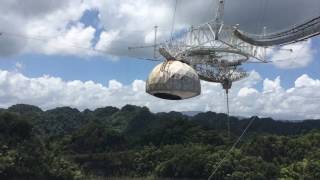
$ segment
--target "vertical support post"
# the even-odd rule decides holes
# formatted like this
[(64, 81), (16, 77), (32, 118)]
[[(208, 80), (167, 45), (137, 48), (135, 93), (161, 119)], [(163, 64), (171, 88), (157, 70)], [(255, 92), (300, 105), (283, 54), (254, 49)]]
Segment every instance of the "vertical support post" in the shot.
[(264, 25), (263, 32), (263, 36), (266, 36), (267, 31), (267, 27), (265, 26)]
[[(267, 52), (267, 47), (263, 47), (262, 58), (263, 60), (267, 61), (266, 58), (267, 60), (267, 55), (266, 50)], [(266, 36), (267, 32), (267, 28), (268, 27), (264, 26), (263, 31), (263, 36)]]
[(156, 57), (157, 49), (157, 36), (158, 26), (154, 26), (155, 37), (154, 38), (154, 59), (158, 58)]
[(216, 16), (215, 21), (216, 26), (215, 29), (215, 40), (218, 40), (219, 39), (219, 35), (223, 25), (224, 8), (224, 1), (226, 0), (218, 0), (218, 7)]
[(216, 16), (215, 23), (220, 24), (222, 24), (223, 20), (224, 12), (224, 6), (225, 2), (224, 1), (226, 0), (218, 0), (218, 8)]

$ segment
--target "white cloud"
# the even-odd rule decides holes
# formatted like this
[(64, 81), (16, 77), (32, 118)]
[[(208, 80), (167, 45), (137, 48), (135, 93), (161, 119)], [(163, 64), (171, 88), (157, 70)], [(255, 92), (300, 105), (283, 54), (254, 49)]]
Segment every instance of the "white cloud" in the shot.
[[(271, 59), (276, 67), (283, 69), (290, 69), (306, 67), (308, 65), (313, 61), (314, 55), (312, 48), (312, 44), (311, 39), (307, 41), (298, 43), (281, 47), (280, 50), (274, 51), (271, 54)], [(293, 51), (291, 53), (290, 49), (291, 50)]]
[(20, 72), (25, 68), (23, 63), (21, 62), (16, 62), (15, 65), (14, 71), (19, 72)]
[(295, 81), (295, 86), (299, 88), (314, 86), (315, 87), (320, 87), (320, 82), (319, 80), (315, 80), (311, 79), (308, 75), (304, 74)]
[(0, 51), (0, 56), (8, 55), (12, 55), (25, 52), (30, 53), (53, 54), (88, 55), (94, 54), (84, 48), (92, 48), (92, 43), (96, 29), (92, 27), (87, 27), (79, 22), (85, 11), (95, 9), (100, 5), (96, 0), (91, 1), (73, 0), (59, 0), (55, 1), (51, 0), (47, 1), (37, 0), (29, 0), (21, 2), (5, 0), (0, 3), (0, 23), (3, 34), (0, 40), (0, 44), (7, 44), (7, 46), (1, 46)]
[[(104, 85), (90, 81), (83, 82), (78, 80), (72, 81), (65, 81), (60, 78), (45, 75), (38, 78), (29, 78), (18, 72), (10, 72), (0, 70), (0, 107), (6, 107), (18, 103), (24, 103), (36, 105), (46, 109), (62, 106), (69, 106), (81, 109), (89, 108), (93, 109), (98, 107), (111, 106), (121, 107), (127, 104), (132, 104), (142, 106), (148, 106), (153, 112), (170, 111), (206, 111), (225, 112), (226, 108), (224, 92), (219, 84), (202, 82), (202, 94), (195, 98), (182, 101), (168, 101), (155, 98), (145, 93), (145, 82), (141, 80), (135, 80), (131, 85), (125, 85), (115, 80), (109, 81), (108, 85)], [(280, 77), (273, 80), (264, 80), (263, 91), (255, 90), (252, 84), (261, 82), (261, 78), (256, 72), (252, 72), (250, 78), (235, 83), (230, 93), (231, 114), (242, 116), (250, 116), (254, 115), (265, 116), (270, 116), (279, 119), (295, 119), (320, 118), (319, 108), (320, 90), (320, 80), (313, 79), (306, 75), (299, 77), (296, 81), (294, 87), (286, 90), (280, 85)], [(250, 81), (255, 83), (248, 83)]]
[(246, 97), (251, 96), (259, 93), (258, 92), (256, 89), (252, 88), (244, 87), (243, 89), (242, 87), (238, 93), (238, 97)]
[(120, 82), (119, 82), (115, 80), (110, 80), (109, 83), (109, 87), (108, 85), (109, 88), (114, 90), (118, 90), (124, 87), (123, 86)]
[(54, 54), (59, 54), (61, 55), (68, 54), (80, 56), (92, 54), (95, 52), (89, 50), (92, 49), (92, 41), (94, 37), (95, 32), (94, 28), (90, 26), (88, 27), (84, 27), (84, 25), (80, 23), (68, 30), (62, 34), (61, 34), (55, 38), (53, 38), (46, 42), (44, 46), (39, 46), (33, 51), (39, 51), (49, 55)]
[(263, 92), (266, 93), (272, 93), (281, 91), (282, 88), (280, 84), (280, 77), (277, 77), (274, 81), (267, 79), (264, 80), (263, 85)]
[[(140, 45), (147, 43), (153, 43), (153, 29), (154, 25), (159, 25), (159, 39), (164, 40), (168, 39), (171, 30), (174, 5), (174, 1), (168, 0), (161, 1), (153, 0), (45, 0), (23, 0), (25, 1), (2, 0), (0, 4), (0, 23), (2, 31), (9, 32), (17, 35), (0, 39), (0, 55), (12, 55), (20, 52), (52, 54), (91, 55), (97, 55), (89, 51), (85, 51), (80, 48), (71, 48), (70, 45), (60, 45), (66, 42), (73, 43), (80, 47), (88, 48), (94, 48), (92, 33), (88, 31), (88, 27), (83, 26), (79, 26), (79, 20), (87, 10), (96, 10), (99, 15), (100, 23), (98, 26), (104, 28), (104, 33), (97, 37), (99, 41), (97, 48), (104, 50), (113, 55), (123, 55), (140, 56), (146, 54), (149, 58), (152, 53), (152, 49), (138, 52), (129, 52), (126, 47)], [(265, 24), (270, 31), (290, 27), (291, 25), (313, 17), (319, 11), (315, 7), (317, 0), (311, 0), (307, 3), (299, 0), (287, 0), (280, 3), (276, 2), (270, 4), (265, 19), (273, 19)], [(176, 21), (175, 27), (178, 28), (205, 23), (213, 19), (215, 15), (216, 5), (215, 1), (209, 0), (196, 1), (192, 0), (185, 0), (178, 3)], [(225, 19), (228, 24), (239, 24), (246, 30), (256, 33), (256, 29), (262, 30), (257, 24), (262, 24), (260, 16), (262, 10), (258, 8), (260, 1), (254, 3), (250, 0), (241, 0), (243, 1), (226, 2)], [(278, 63), (280, 67), (299, 67), (305, 65), (301, 62), (296, 62), (289, 64)], [(81, 39), (68, 38), (67, 33), (73, 33), (74, 28), (79, 30), (73, 35)], [(287, 13), (279, 17), (279, 12), (273, 12), (284, 8), (288, 9)], [(46, 41), (37, 40), (39, 37)], [(247, 8), (244, 12), (243, 6)], [(27, 41), (24, 37), (29, 37)], [(150, 51), (150, 55), (145, 53)], [(81, 36), (85, 36), (82, 40)]]
[[(146, 51), (138, 52), (128, 52), (127, 47), (141, 45), (147, 43), (153, 43), (153, 25), (159, 25), (158, 39), (167, 39), (170, 34), (174, 1), (138, 0), (44, 0), (27, 0), (23, 1), (1, 0), (0, 5), (0, 23), (2, 32), (7, 32), (6, 36), (0, 36), (0, 56), (14, 55), (20, 52), (50, 54), (64, 54), (81, 56), (96, 55), (95, 53), (83, 49), (95, 48), (100, 50), (104, 50), (113, 55), (127, 55), (140, 57), (140, 54), (146, 54)], [(175, 110), (179, 111), (208, 110), (220, 112), (225, 112), (225, 101), (220, 84), (202, 82), (202, 96), (184, 101), (185, 103), (160, 100), (150, 96), (144, 92), (145, 81), (136, 80), (130, 85), (124, 85), (114, 80), (107, 85), (103, 85), (90, 81), (86, 82), (78, 81), (65, 81), (60, 78), (45, 76), (37, 78), (29, 78), (17, 72), (0, 71), (0, 105), (4, 107), (17, 103), (28, 103), (38, 105), (45, 109), (60, 106), (71, 106), (83, 109), (112, 105), (120, 107), (126, 104), (147, 105), (154, 111), (162, 111)], [(250, 77), (234, 84), (230, 93), (232, 114), (245, 116), (254, 115), (272, 116), (276, 118), (292, 119), (299, 118), (320, 118), (318, 114), (320, 94), (319, 80), (313, 79), (306, 75), (299, 77), (292, 88), (284, 89), (281, 85), (280, 76), (274, 80), (265, 79), (263, 81), (258, 73), (252, 72)], [(317, 0), (313, 0), (307, 3), (300, 0), (289, 0), (285, 1), (270, 3), (269, 14), (265, 19), (272, 19), (269, 23), (275, 27), (268, 27), (269, 31), (288, 27), (296, 22), (300, 22), (313, 17), (311, 10)], [(215, 5), (210, 1), (185, 0), (180, 2), (177, 11), (176, 27), (199, 24), (209, 21), (214, 17)], [(271, 56), (277, 67), (286, 69), (304, 67), (311, 63), (313, 59), (312, 42), (308, 41), (302, 43), (283, 47), (283, 49), (294, 49), (292, 53), (285, 51), (272, 51)], [(254, 8), (257, 2), (250, 0), (242, 0), (226, 4), (226, 22), (233, 24), (239, 24), (247, 30), (254, 32), (258, 22), (256, 18), (261, 13), (258, 8)], [(86, 26), (78, 21), (87, 10), (97, 10), (104, 30), (99, 37), (95, 37), (96, 29), (90, 26)], [(291, 10), (281, 17), (274, 10), (284, 8)], [(263, 83), (263, 89), (260, 91), (254, 88), (257, 83)], [(98, 44), (94, 45), (95, 38), (99, 39)], [(245, 12), (243, 7), (249, 8)], [(152, 54), (152, 50), (146, 50)], [(16, 64), (18, 70), (20, 65)]]
[(105, 31), (100, 34), (99, 42), (97, 43), (95, 48), (98, 50), (102, 50), (107, 52), (110, 48), (113, 48), (109, 45), (111, 45), (113, 41), (117, 40), (119, 36), (119, 31), (113, 31), (107, 32)]

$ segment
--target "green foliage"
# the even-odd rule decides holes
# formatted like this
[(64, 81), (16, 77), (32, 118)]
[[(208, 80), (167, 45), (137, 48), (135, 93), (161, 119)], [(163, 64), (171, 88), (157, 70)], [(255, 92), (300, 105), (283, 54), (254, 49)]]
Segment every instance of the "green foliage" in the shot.
[(163, 177), (187, 178), (204, 178), (208, 176), (204, 170), (208, 161), (207, 157), (208, 157), (210, 151), (209, 151), (208, 147), (199, 145), (194, 145), (184, 146), (178, 145), (176, 146), (167, 146), (163, 148), (164, 154), (169, 157), (165, 159), (156, 166), (155, 171), (156, 175)]
[[(81, 172), (70, 162), (60, 163), (56, 163), (60, 156), (50, 156), (50, 154), (39, 137), (37, 137), (33, 130), (33, 126), (27, 121), (21, 119), (21, 117), (16, 114), (5, 112), (0, 114), (0, 179), (45, 179), (43, 178), (52, 179), (75, 179), (81, 175)], [(53, 170), (58, 169), (58, 172)]]
[(2, 145), (2, 147), (0, 147), (0, 174), (6, 173), (4, 172), (8, 169), (9, 169), (13, 168), (15, 165), (15, 161), (17, 158), (17, 152), (14, 150), (8, 150), (8, 147), (6, 145)]
[(81, 114), (81, 112), (76, 109), (74, 109), (67, 107), (61, 107), (63, 108), (58, 108), (44, 112), (40, 117), (40, 118), (37, 124), (36, 123), (37, 128), (43, 132), (43, 134), (51, 136), (61, 136), (72, 132), (86, 123), (84, 118)]
[(14, 105), (8, 108), (8, 111), (17, 113), (23, 115), (28, 116), (34, 114), (39, 114), (43, 112), (40, 108), (35, 106), (23, 104), (16, 104), (18, 105)]
[(25, 120), (21, 120), (18, 115), (5, 112), (0, 114), (0, 138), (1, 142), (5, 142), (6, 141), (10, 143), (11, 144), (16, 144), (22, 141), (31, 137), (32, 129), (32, 125), (26, 121)]
[(51, 160), (49, 172), (51, 177), (57, 177), (58, 179), (65, 180), (78, 180), (83, 178), (84, 176), (79, 168), (74, 164), (60, 157), (52, 157)]
[(320, 179), (320, 160), (313, 160), (303, 159), (305, 160), (293, 163), (286, 167), (283, 167), (280, 172), (280, 179), (283, 180), (293, 180), (297, 179), (312, 180)]
[(113, 130), (101, 123), (97, 122), (91, 122), (86, 125), (73, 133), (69, 141), (65, 142), (66, 144), (73, 152), (78, 153), (98, 153), (107, 152), (113, 150), (122, 150), (125, 145), (125, 140), (123, 136), (117, 131)]
[(216, 168), (218, 168), (212, 179), (231, 180), (267, 180), (276, 179), (289, 180), (304, 179), (309, 180), (320, 179), (320, 121), (285, 122), (275, 121), (269, 118), (257, 119), (250, 128), (247, 135), (238, 146), (229, 154), (228, 150), (251, 119), (240, 120), (235, 117), (231, 117), (231, 138), (227, 137), (227, 115), (210, 112), (201, 113), (193, 117), (186, 116), (178, 112), (160, 113), (151, 113), (148, 108), (128, 105), (120, 109), (112, 107), (99, 108), (93, 111), (89, 110), (81, 111), (67, 107), (44, 111), (34, 106), (24, 105), (14, 105), (7, 110), (2, 109), (0, 113), (0, 179), (39, 179), (58, 180), (87, 179), (92, 176), (113, 176), (167, 178), (178, 178), (207, 179)]

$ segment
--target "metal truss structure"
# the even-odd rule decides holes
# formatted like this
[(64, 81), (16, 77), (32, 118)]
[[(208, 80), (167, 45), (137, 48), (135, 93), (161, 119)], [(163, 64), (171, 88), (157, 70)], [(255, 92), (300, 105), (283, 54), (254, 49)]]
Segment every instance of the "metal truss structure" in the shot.
[(320, 34), (320, 17), (316, 18), (287, 30), (281, 32), (269, 34), (264, 33), (260, 35), (254, 35), (241, 31), (238, 26), (227, 25), (223, 23), (224, 7), (225, 0), (218, 0), (218, 8), (216, 17), (213, 21), (176, 32), (171, 39), (163, 43), (157, 44), (156, 40), (157, 34), (157, 25), (155, 28), (155, 41), (153, 46), (130, 47), (129, 49), (152, 47), (154, 48), (154, 52), (158, 51), (166, 60), (175, 60), (183, 62), (189, 65), (195, 69), (202, 80), (212, 82), (221, 83), (226, 92), (231, 88), (232, 82), (248, 77), (248, 73), (238, 67), (245, 63), (256, 62), (267, 63), (266, 54), (266, 48), (269, 47), (294, 43), (307, 39)]
[(238, 38), (234, 33), (235, 27), (228, 26), (223, 24), (218, 24), (214, 21), (197, 27), (192, 27), (186, 31), (181, 33), (177, 34), (173, 40), (159, 45), (163, 48), (170, 54), (178, 60), (184, 61), (190, 64), (197, 63), (212, 62), (213, 59), (222, 61), (223, 60), (233, 62), (245, 62), (251, 58), (256, 59), (263, 62), (265, 61), (265, 49), (266, 48), (250, 44)]
[(161, 44), (159, 50), (160, 54), (168, 60), (178, 60), (186, 63), (195, 69), (202, 80), (210, 82), (221, 83), (223, 87), (227, 92), (231, 88), (232, 82), (242, 79), (248, 76), (248, 73), (238, 67), (250, 60), (255, 60), (259, 62), (266, 62), (266, 48), (249, 43), (237, 37), (234, 32), (238, 28), (236, 27), (223, 24), (224, 4), (224, 0), (218, 0), (219, 4), (217, 14), (215, 20), (198, 26), (197, 27), (193, 26), (189, 29), (175, 33), (175, 36), (171, 40)]
[(177, 33), (173, 39), (164, 43), (160, 44), (160, 54), (165, 57), (170, 55), (172, 59), (178, 60), (186, 63), (192, 66), (198, 73), (200, 78), (205, 81), (221, 83), (224, 89), (232, 87), (225, 84), (227, 82), (231, 82), (226, 84), (231, 84), (235, 81), (239, 80), (248, 76), (246, 72), (239, 68), (243, 63), (256, 62), (266, 63), (266, 47), (289, 44), (299, 42), (320, 34), (320, 16), (298, 26), (292, 28), (278, 33), (268, 34), (264, 33), (260, 35), (255, 35), (244, 32), (238, 29), (238, 26), (231, 26), (223, 23), (224, 7), (224, 0), (218, 0), (219, 5), (216, 17), (212, 22), (207, 23), (197, 26), (198, 27), (193, 26), (189, 29)]

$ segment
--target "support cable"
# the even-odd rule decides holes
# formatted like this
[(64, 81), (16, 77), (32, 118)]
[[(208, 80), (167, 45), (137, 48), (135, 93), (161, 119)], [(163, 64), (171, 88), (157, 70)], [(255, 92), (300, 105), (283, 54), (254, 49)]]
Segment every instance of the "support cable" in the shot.
[(266, 27), (266, 19), (267, 13), (269, 2), (269, 0), (264, 0), (262, 15), (261, 23), (261, 27), (263, 32), (261, 33), (264, 33), (263, 36), (264, 34), (265, 36), (265, 32), (263, 31), (265, 30), (264, 27)]
[[(66, 47), (83, 50), (88, 52), (89, 53), (95, 53), (99, 55), (109, 56), (113, 56), (112, 53), (105, 50), (94, 48), (96, 47), (88, 47), (80, 46), (73, 42), (66, 42), (68, 43), (63, 42), (58, 44), (64, 44)], [(49, 42), (50, 40), (54, 40), (54, 38), (45, 37), (37, 36), (31, 36), (19, 34), (10, 33), (6, 32), (0, 32), (0, 37), (4, 36), (5, 37), (21, 38), (23, 39), (36, 41), (40, 42), (45, 43)], [(144, 58), (131, 56), (125, 55), (116, 55), (120, 57), (130, 58), (134, 58), (139, 60), (160, 62), (162, 61), (161, 59), (151, 58)], [(116, 48), (115, 48), (111, 48), (111, 50), (121, 50)], [(54, 46), (53, 48), (55, 49), (59, 49), (57, 45), (57, 47)], [(154, 47), (154, 45), (151, 46)]]
[(228, 138), (230, 139), (231, 132), (229, 131), (231, 131), (230, 120), (230, 116), (229, 101), (229, 93), (227, 89), (226, 92), (226, 97), (227, 111), (227, 119), (228, 133)]
[(172, 43), (173, 39), (173, 35), (175, 27), (176, 17), (177, 8), (178, 4), (178, 0), (175, 0), (175, 2), (173, 16), (171, 29), (170, 40)]
[(157, 57), (157, 36), (158, 26), (155, 26), (154, 29), (154, 54), (153, 58), (156, 59)]
[(208, 180), (211, 180), (216, 173), (222, 165), (227, 159), (227, 154), (229, 154), (234, 150), (241, 140), (244, 135), (245, 135), (247, 131), (251, 126), (253, 123), (257, 118), (255, 115), (254, 117), (252, 117), (250, 121), (246, 127), (243, 131), (242, 133), (236, 141), (232, 146), (228, 152), (224, 157), (218, 164), (217, 166), (209, 177)]

